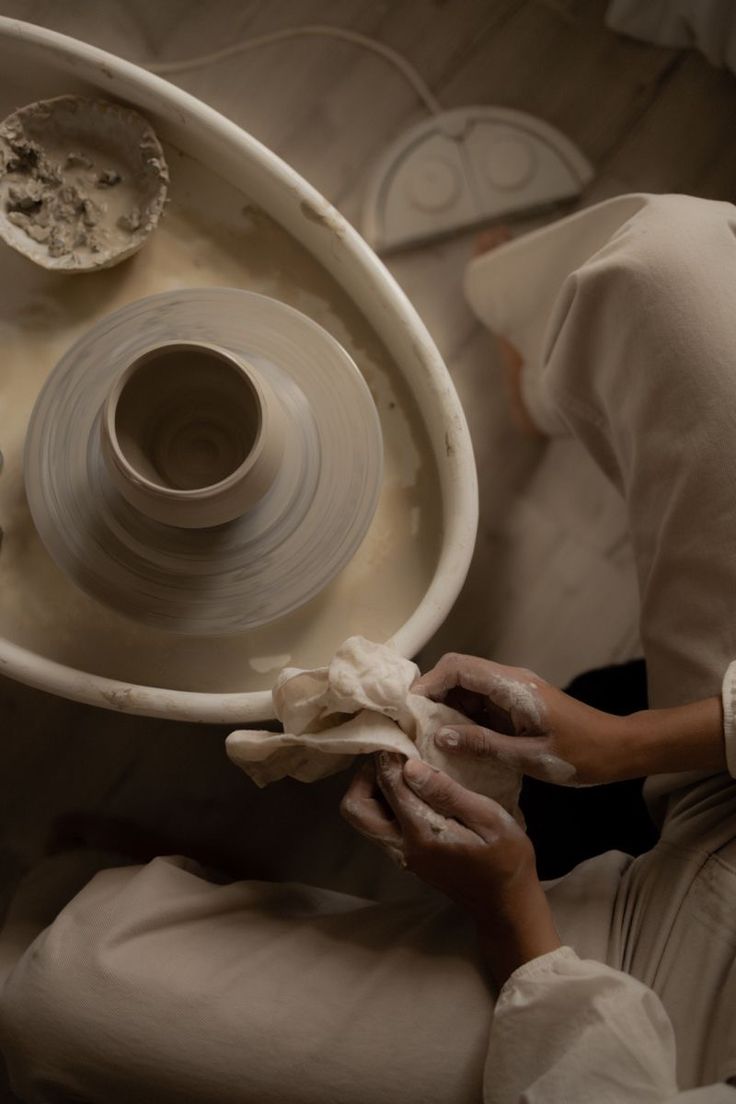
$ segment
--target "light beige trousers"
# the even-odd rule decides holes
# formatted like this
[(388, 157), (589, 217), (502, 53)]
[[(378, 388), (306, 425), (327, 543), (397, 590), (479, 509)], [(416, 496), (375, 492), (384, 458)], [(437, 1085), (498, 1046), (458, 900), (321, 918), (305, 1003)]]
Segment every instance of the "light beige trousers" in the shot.
[[(460, 1104), (480, 1101), (494, 996), (477, 959), (470, 927), (460, 914), (430, 895), (391, 905), (302, 886), (258, 883), (215, 884), (187, 861), (159, 859), (144, 867), (122, 867), (99, 872), (31, 943), (43, 875), (31, 876), (0, 941), (7, 969), (0, 999), (0, 1041), (16, 1090), (24, 1100), (233, 1104)], [(520, 347), (528, 364), (525, 384), (534, 416), (551, 431), (574, 431), (626, 498), (641, 587), (642, 631), (654, 705), (673, 704), (716, 693), (736, 647), (736, 208), (681, 196), (628, 196), (600, 205), (512, 243), (470, 266), (467, 291), (479, 315)], [(578, 953), (632, 973), (659, 994), (676, 1030), (680, 1084), (684, 1088), (736, 1075), (736, 785), (730, 777), (689, 775), (650, 779), (647, 795), (663, 826), (659, 845), (638, 860), (613, 852), (585, 863), (547, 889), (561, 935)]]

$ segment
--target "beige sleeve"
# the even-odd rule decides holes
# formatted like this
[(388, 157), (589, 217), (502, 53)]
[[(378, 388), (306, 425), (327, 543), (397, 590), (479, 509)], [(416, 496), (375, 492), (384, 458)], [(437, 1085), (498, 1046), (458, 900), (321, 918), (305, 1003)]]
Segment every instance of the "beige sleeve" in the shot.
[(528, 963), (513, 973), (501, 991), (494, 1014), (484, 1081), (484, 1104), (591, 1104), (671, 1104), (736, 1104), (736, 1090), (723, 1084), (680, 1093), (676, 1083), (674, 1034), (668, 1016), (655, 993), (630, 976), (594, 961), (579, 959), (571, 948), (563, 947)]
[(724, 678), (722, 688), (722, 698), (724, 721), (724, 735), (728, 770), (732, 777), (736, 778), (736, 659), (727, 668)]

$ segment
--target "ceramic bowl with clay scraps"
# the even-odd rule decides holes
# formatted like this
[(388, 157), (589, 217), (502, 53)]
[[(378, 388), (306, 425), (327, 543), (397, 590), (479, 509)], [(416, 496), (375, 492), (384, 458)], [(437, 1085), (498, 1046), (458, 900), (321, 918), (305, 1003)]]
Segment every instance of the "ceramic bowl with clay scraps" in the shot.
[(0, 122), (0, 237), (22, 255), (48, 270), (77, 273), (112, 267), (140, 249), (160, 219), (170, 178), (160, 143), (149, 123), (140, 114), (118, 103), (69, 95), (30, 103)]

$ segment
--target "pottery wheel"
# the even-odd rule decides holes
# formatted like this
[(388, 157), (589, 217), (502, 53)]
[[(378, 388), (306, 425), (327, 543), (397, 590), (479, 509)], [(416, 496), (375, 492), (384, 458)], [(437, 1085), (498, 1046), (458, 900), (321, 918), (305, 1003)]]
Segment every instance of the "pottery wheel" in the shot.
[[(379, 420), (369, 389), (351, 358), (329, 334), (301, 313), (271, 298), (237, 289), (207, 288), (167, 292), (134, 302), (100, 320), (60, 359), (36, 402), (26, 439), (25, 476), (27, 499), (37, 530), (54, 560), (82, 589), (128, 616), (173, 632), (212, 635), (239, 632), (283, 616), (316, 596), (351, 559), (367, 531), (376, 508), (382, 477), (382, 440)], [(101, 454), (100, 414), (109, 392), (129, 364), (154, 344), (175, 340), (213, 343), (252, 365), (266, 379), (282, 403), (289, 429), (279, 470), (267, 494), (243, 516), (214, 529), (182, 529), (152, 520), (132, 507), (114, 487)]]

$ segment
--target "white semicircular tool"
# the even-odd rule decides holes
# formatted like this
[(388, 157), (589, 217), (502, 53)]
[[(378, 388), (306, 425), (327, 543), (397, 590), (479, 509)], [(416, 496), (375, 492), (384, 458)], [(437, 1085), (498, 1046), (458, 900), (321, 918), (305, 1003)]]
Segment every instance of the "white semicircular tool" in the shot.
[(552, 126), (528, 114), (506, 108), (477, 106), (455, 109), (434, 116), (407, 131), (385, 152), (370, 181), (364, 205), (362, 233), (371, 246), (382, 253), (419, 244), (498, 219), (543, 209), (577, 197), (594, 176), (591, 164), (569, 139)]

